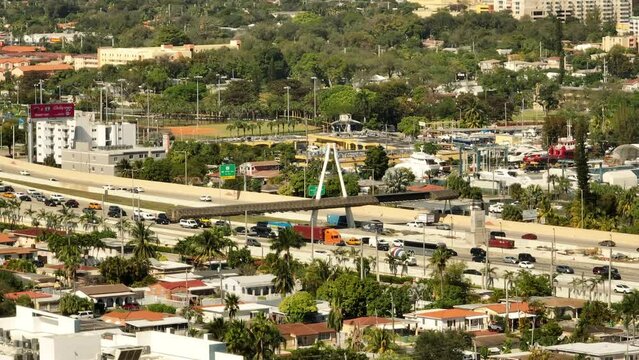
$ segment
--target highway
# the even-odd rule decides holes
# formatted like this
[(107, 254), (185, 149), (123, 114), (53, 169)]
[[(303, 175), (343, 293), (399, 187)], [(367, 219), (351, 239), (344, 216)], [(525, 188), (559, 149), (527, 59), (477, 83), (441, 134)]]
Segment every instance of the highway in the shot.
[[(468, 238), (464, 226), (453, 226), (453, 231), (439, 230), (432, 227), (421, 229), (410, 228), (401, 224), (386, 224), (386, 228), (393, 230), (392, 235), (383, 235), (379, 237), (389, 240), (400, 239), (410, 239), (414, 241), (421, 241), (425, 238), (428, 243), (446, 243), (448, 247), (456, 250), (459, 255), (455, 258), (465, 262), (468, 268), (480, 270), (484, 268), (485, 264), (471, 262), (469, 249), (474, 246)], [(490, 248), (489, 255), (491, 267), (495, 267), (497, 278), (495, 283), (497, 287), (505, 270), (515, 271), (519, 270), (516, 264), (507, 264), (503, 262), (503, 256), (516, 256), (521, 252), (529, 252), (538, 259), (534, 273), (548, 273), (550, 269), (550, 247), (553, 239), (525, 240), (517, 239), (517, 248), (511, 250)], [(596, 240), (579, 240), (556, 237), (556, 265), (570, 265), (575, 271), (574, 275), (561, 274), (557, 278), (559, 286), (565, 286), (575, 277), (592, 277), (592, 266), (608, 265), (606, 261), (598, 260), (579, 254), (569, 254), (565, 251), (592, 247)], [(199, 202), (200, 191), (196, 191), (186, 196), (160, 192), (134, 194), (116, 191), (117, 196), (189, 206), (211, 206), (210, 203)], [(63, 181), (49, 181), (50, 176), (45, 172), (31, 172), (31, 176), (19, 175), (19, 166), (12, 171), (4, 167), (0, 175), (6, 185), (15, 180), (60, 187), (54, 192), (63, 194), (69, 185)], [(176, 224), (164, 225), (153, 224), (151, 228), (156, 234), (162, 244), (172, 246), (180, 239), (195, 234), (200, 230), (183, 229)], [(615, 262), (613, 266), (619, 269), (623, 280), (614, 282), (639, 287), (639, 266), (633, 263)], [(409, 276), (430, 276), (430, 270), (424, 271), (424, 258), (421, 254), (421, 248), (417, 247), (413, 249), (417, 255), (418, 266), (409, 269)], [(385, 261), (385, 252), (379, 252), (369, 246), (364, 246), (364, 256), (373, 257), (379, 255), (381, 272), (386, 274), (389, 270)], [(309, 213), (282, 213), (273, 216), (299, 222), (307, 222)], [(314, 244), (312, 247), (318, 257), (330, 258), (331, 251), (336, 247)], [(343, 238), (369, 236), (373, 234), (357, 229), (342, 229)], [(313, 254), (310, 244), (293, 253), (303, 261), (310, 260)], [(98, 194), (103, 193), (102, 185), (93, 183), (86, 176), (77, 181), (91, 187), (91, 192)], [(38, 210), (45, 207), (43, 203), (35, 201), (22, 203), (22, 209), (29, 207)], [(82, 214), (81, 210), (94, 200), (76, 198), (81, 205), (75, 211), (78, 216)], [(259, 256), (268, 251), (267, 244), (260, 248), (250, 248), (254, 256)], [(635, 256), (635, 249), (628, 247), (614, 248), (615, 252), (621, 252)], [(481, 276), (468, 275), (469, 279), (476, 284), (481, 284)], [(507, 236), (513, 238), (521, 237), (523, 232), (508, 231)], [(26, 192), (26, 186), (14, 185), (15, 191)], [(244, 244), (244, 236), (232, 237), (239, 244)], [(131, 206), (121, 206), (130, 216), (133, 212)], [(107, 224), (114, 224), (118, 219), (108, 219)], [(234, 223), (233, 226), (243, 226), (243, 223)], [(26, 224), (30, 223), (30, 219), (24, 219)], [(46, 208), (49, 212), (57, 208)], [(41, 191), (50, 195), (51, 191)], [(108, 207), (109, 203), (105, 202), (104, 207)], [(358, 218), (358, 220), (371, 220), (370, 219)], [(203, 187), (202, 192), (208, 190)]]

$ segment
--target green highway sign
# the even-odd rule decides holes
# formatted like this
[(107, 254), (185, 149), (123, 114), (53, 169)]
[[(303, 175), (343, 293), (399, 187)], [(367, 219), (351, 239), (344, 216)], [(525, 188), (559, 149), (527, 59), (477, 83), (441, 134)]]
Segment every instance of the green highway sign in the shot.
[[(308, 193), (310, 197), (312, 197), (316, 196), (318, 188), (318, 185), (309, 185), (308, 189)], [(326, 188), (324, 185), (322, 188), (321, 194), (323, 197), (326, 193)]]
[(220, 177), (223, 179), (234, 179), (236, 175), (236, 165), (234, 164), (222, 164), (224, 165), (220, 165)]

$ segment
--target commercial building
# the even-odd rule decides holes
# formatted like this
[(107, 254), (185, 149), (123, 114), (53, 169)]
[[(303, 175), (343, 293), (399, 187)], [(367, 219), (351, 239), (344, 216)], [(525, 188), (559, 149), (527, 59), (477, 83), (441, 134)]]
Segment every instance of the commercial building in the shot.
[(137, 128), (136, 124), (126, 122), (118, 123), (103, 124), (94, 122), (94, 113), (85, 113), (77, 112), (75, 120), (45, 121), (40, 121), (36, 122), (36, 162), (42, 163), (47, 156), (53, 154), (56, 164), (62, 164), (62, 151), (65, 149), (72, 149), (75, 145), (75, 139), (77, 123), (77, 119), (80, 117), (86, 118), (90, 122), (92, 146), (99, 148), (103, 148), (117, 146), (134, 146), (136, 143), (136, 136)]
[(636, 36), (606, 36), (602, 38), (602, 48), (605, 52), (609, 52), (614, 46), (619, 46), (628, 49), (636, 49), (637, 45)]
[(157, 47), (122, 48), (104, 47), (98, 48), (98, 66), (101, 67), (105, 65), (123, 65), (130, 62), (165, 58), (171, 60), (176, 60), (186, 58), (192, 58), (193, 54), (208, 51), (228, 48), (237, 50), (240, 46), (240, 40), (232, 40), (227, 44), (201, 45), (186, 44), (182, 46), (164, 45)]
[(511, 10), (514, 18), (521, 19), (527, 16), (534, 20), (547, 17), (553, 15), (564, 21), (570, 18), (584, 20), (588, 14), (598, 9), (602, 22), (628, 23), (632, 14), (632, 0), (516, 0), (494, 0), (494, 11)]

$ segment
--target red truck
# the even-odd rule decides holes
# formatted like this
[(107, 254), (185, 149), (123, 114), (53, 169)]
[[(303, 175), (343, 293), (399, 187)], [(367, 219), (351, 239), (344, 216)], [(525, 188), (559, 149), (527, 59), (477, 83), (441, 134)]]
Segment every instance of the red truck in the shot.
[(313, 241), (323, 243), (329, 245), (340, 245), (344, 243), (339, 232), (335, 229), (327, 227), (323, 227), (319, 226), (312, 227), (309, 225), (294, 225), (292, 230), (299, 234), (304, 240), (311, 241), (311, 233), (313, 236)]
[(513, 249), (515, 246), (515, 241), (513, 240), (504, 239), (496, 238), (493, 238), (489, 239), (488, 244), (491, 247), (502, 248), (509, 249)]

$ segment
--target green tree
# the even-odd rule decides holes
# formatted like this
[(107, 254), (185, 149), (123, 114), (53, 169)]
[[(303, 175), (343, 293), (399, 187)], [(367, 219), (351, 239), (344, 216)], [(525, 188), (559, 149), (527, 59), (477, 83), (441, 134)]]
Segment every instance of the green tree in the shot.
[(377, 180), (381, 179), (384, 175), (389, 167), (389, 159), (386, 152), (382, 146), (376, 146), (378, 147), (371, 148), (366, 151), (366, 157), (364, 163), (365, 169), (361, 173), (362, 178), (370, 178), (374, 172), (374, 179)]
[(392, 168), (387, 170), (382, 179), (385, 183), (387, 187), (387, 191), (390, 193), (397, 193), (402, 192), (406, 190), (407, 186), (415, 180), (415, 176), (411, 170), (406, 168)]
[(395, 337), (393, 333), (387, 330), (374, 327), (368, 327), (364, 332), (364, 339), (366, 343), (366, 351), (376, 354), (383, 354), (389, 351), (397, 350), (397, 346), (394, 340)]
[(224, 310), (228, 312), (229, 318), (232, 322), (233, 321), (236, 315), (239, 310), (239, 298), (236, 294), (227, 293), (224, 299)]
[(175, 314), (177, 310), (176, 308), (172, 306), (159, 303), (157, 304), (150, 304), (146, 306), (147, 311), (162, 313)]
[(116, 284), (121, 283), (125, 285), (130, 286), (137, 282), (143, 281), (149, 277), (149, 265), (147, 261), (141, 261), (137, 258), (125, 259), (121, 257), (109, 257), (101, 262), (99, 266), (100, 272), (107, 282)]
[(540, 328), (540, 336), (538, 339), (538, 343), (542, 346), (550, 346), (559, 344), (559, 339), (563, 333), (562, 329), (559, 325), (556, 320), (550, 320)]
[(398, 130), (408, 136), (415, 137), (420, 134), (421, 130), (420, 122), (425, 124), (427, 120), (425, 117), (415, 116), (409, 116), (402, 118), (398, 125)]
[(331, 309), (329, 313), (327, 323), (328, 327), (336, 331), (337, 335), (337, 343), (340, 344), (340, 333), (343, 327), (344, 316), (340, 297), (335, 297), (331, 302)]
[(279, 308), (287, 317), (288, 322), (294, 323), (299, 322), (303, 322), (307, 319), (309, 315), (317, 311), (317, 308), (315, 300), (310, 293), (304, 291), (300, 291), (285, 298), (280, 305)]
[(154, 233), (150, 228), (152, 224), (146, 225), (144, 222), (136, 221), (129, 232), (132, 239), (128, 243), (134, 246), (133, 256), (140, 261), (146, 261), (157, 256), (156, 248), (157, 238)]
[(30, 297), (27, 295), (20, 295), (15, 301), (15, 303), (16, 305), (25, 307), (34, 308), (34, 304)]
[(471, 345), (471, 340), (468, 334), (460, 331), (454, 331), (450, 330), (444, 331), (439, 331), (429, 330), (421, 333), (416, 341), (413, 356), (414, 359), (425, 360), (463, 360), (463, 350)]
[(34, 273), (36, 272), (36, 267), (33, 261), (25, 259), (9, 259), (5, 264), (6, 269), (19, 272)]
[(522, 221), (523, 219), (522, 210), (519, 206), (511, 205), (505, 205), (502, 211), (502, 218), (503, 220), (514, 221)]
[(442, 247), (438, 247), (433, 253), (429, 260), (429, 265), (432, 269), (438, 273), (440, 278), (440, 298), (444, 297), (444, 275), (446, 268), (448, 262), (451, 257), (451, 253), (447, 249)]
[(80, 311), (93, 310), (94, 304), (88, 299), (82, 298), (72, 294), (64, 294), (60, 299), (58, 309), (61, 314), (67, 316), (76, 314)]
[(56, 164), (55, 158), (53, 154), (49, 154), (44, 158), (43, 163), (46, 166), (53, 167), (57, 167), (57, 162)]
[(184, 31), (173, 25), (164, 25), (157, 30), (154, 43), (157, 45), (169, 44), (172, 45), (182, 45), (189, 42), (189, 40)]
[(253, 265), (253, 259), (251, 255), (250, 251), (246, 246), (239, 249), (231, 249), (228, 253), (227, 259), (227, 263), (230, 268), (238, 268), (249, 265)]

